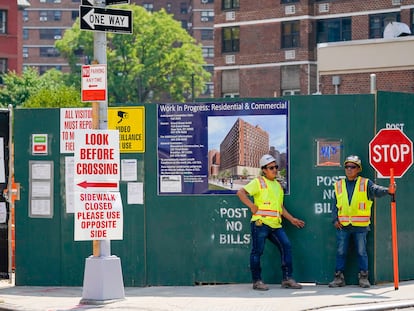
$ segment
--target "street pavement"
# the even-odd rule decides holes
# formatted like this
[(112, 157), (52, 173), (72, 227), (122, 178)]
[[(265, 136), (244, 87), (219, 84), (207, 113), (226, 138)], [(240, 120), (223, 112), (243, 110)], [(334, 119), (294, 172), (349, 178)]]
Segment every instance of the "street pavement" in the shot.
[(94, 301), (89, 301), (85, 304), (80, 303), (86, 301), (82, 297), (82, 287), (50, 287), (16, 286), (8, 280), (0, 280), (0, 310), (37, 311), (115, 310), (166, 311), (270, 311), (274, 310), (297, 311), (310, 310), (329, 311), (393, 310), (414, 307), (414, 281), (400, 282), (396, 291), (393, 283), (375, 285), (368, 289), (364, 289), (354, 285), (338, 288), (330, 288), (326, 285), (304, 284), (301, 290), (284, 289), (278, 284), (269, 284), (270, 291), (258, 291), (252, 290), (252, 284), (242, 284), (183, 286), (129, 287), (125, 288), (125, 298), (116, 300)]

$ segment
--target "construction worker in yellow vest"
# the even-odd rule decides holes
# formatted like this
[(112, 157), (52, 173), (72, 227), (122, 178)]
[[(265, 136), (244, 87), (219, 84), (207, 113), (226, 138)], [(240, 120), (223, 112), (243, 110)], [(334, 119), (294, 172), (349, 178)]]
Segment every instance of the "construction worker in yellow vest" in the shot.
[(375, 197), (381, 197), (391, 193), (391, 188), (396, 186), (391, 184), (388, 188), (374, 184), (370, 179), (359, 176), (362, 169), (361, 161), (359, 157), (355, 155), (350, 155), (345, 159), (344, 164), (346, 178), (337, 181), (334, 186), (335, 194), (335, 200), (332, 211), (332, 222), (336, 230), (336, 259), (335, 276), (333, 281), (329, 283), (329, 287), (341, 287), (346, 285), (344, 277), (344, 273), (349, 243), (352, 236), (357, 252), (359, 271), (358, 277), (360, 287), (365, 288), (371, 287), (368, 277), (368, 257), (366, 249), (367, 239), (367, 234), (370, 230), (371, 207)]
[[(292, 216), (283, 205), (284, 192), (280, 184), (276, 179), (278, 166), (275, 159), (272, 155), (266, 154), (260, 160), (261, 176), (255, 178), (237, 192), (239, 199), (252, 211), (251, 224), (251, 233), (252, 247), (250, 257), (250, 266), (254, 290), (267, 290), (270, 288), (262, 281), (260, 260), (264, 250), (266, 239), (269, 239), (279, 249), (281, 257), (281, 263), (283, 279), (281, 285), (284, 288), (290, 288), (299, 289), (303, 287), (292, 278), (292, 257), (291, 244), (282, 226), (282, 216), (292, 223), (295, 227), (303, 228), (305, 224), (303, 220), (298, 219)], [(254, 202), (250, 201), (249, 195), (254, 198)]]

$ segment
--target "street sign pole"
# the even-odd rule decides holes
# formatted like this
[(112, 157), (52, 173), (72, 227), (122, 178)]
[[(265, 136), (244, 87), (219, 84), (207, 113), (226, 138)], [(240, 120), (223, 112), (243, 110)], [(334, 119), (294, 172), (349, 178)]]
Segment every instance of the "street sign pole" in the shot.
[[(98, 301), (104, 301), (125, 298), (121, 264), (120, 259), (115, 256), (111, 256), (111, 247), (109, 238), (104, 240), (93, 240), (93, 257), (86, 258), (83, 287), (82, 298), (81, 302), (85, 304), (94, 304)], [(107, 130), (107, 96), (105, 101), (92, 103), (92, 124), (99, 129), (103, 130)], [(106, 32), (94, 32), (94, 58), (97, 63), (102, 64), (107, 64), (106, 49), (107, 51), (107, 43)], [(98, 7), (105, 7), (105, 4), (97, 4)]]
[(394, 286), (394, 290), (398, 290), (399, 286), (399, 274), (398, 253), (397, 230), (397, 222), (396, 209), (395, 190), (394, 169), (390, 167), (390, 177), (391, 193), (392, 197), (391, 200), (391, 214), (392, 236), (392, 241), (393, 263)]

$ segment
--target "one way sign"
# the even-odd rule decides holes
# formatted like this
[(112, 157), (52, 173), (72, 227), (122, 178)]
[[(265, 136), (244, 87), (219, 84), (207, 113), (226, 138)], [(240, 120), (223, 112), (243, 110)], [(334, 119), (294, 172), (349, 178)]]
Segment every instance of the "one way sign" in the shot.
[(86, 6), (80, 6), (80, 29), (84, 30), (99, 31), (110, 32), (125, 33), (132, 34), (132, 11), (115, 9), (110, 9), (94, 7)]

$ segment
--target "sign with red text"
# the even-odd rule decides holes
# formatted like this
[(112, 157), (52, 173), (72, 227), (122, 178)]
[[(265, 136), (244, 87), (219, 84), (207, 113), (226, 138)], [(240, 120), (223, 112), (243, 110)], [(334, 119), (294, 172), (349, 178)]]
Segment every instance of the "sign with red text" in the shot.
[(87, 102), (92, 101), (92, 102), (101, 101), (106, 101), (107, 97), (107, 72), (105, 64), (97, 64), (93, 65), (82, 65), (82, 82), (81, 99), (83, 102)]
[(80, 130), (88, 130), (92, 129), (92, 108), (78, 107), (80, 108), (60, 108), (60, 153), (74, 153), (75, 149), (74, 139), (75, 135), (75, 131)]
[(400, 129), (381, 129), (369, 144), (369, 153), (370, 163), (381, 176), (378, 177), (390, 177), (390, 169), (393, 168), (394, 173), (394, 177), (398, 178), (403, 176), (413, 163), (413, 143)]
[(82, 193), (78, 192), (75, 195), (75, 215), (74, 241), (92, 240), (123, 240), (123, 213), (121, 197), (119, 192), (86, 192)]
[(75, 131), (75, 144), (74, 165), (75, 173), (74, 177), (75, 185), (75, 191), (119, 191), (120, 168), (119, 137), (119, 132), (116, 130), (91, 130), (87, 131)]

